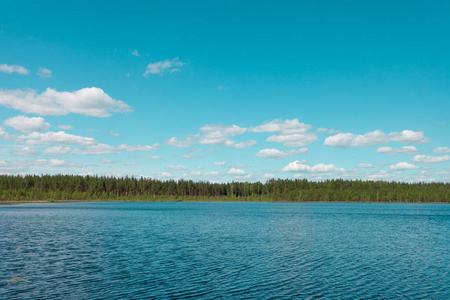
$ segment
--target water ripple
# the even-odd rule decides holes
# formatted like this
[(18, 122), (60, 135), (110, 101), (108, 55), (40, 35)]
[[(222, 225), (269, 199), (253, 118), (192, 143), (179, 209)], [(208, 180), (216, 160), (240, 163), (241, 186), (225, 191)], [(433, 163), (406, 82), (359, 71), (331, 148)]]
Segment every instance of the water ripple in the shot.
[(450, 299), (450, 206), (446, 205), (283, 203), (272, 204), (264, 203), (66, 203), (11, 206), (0, 206), (0, 228), (4, 229), (0, 237), (0, 299), (124, 299), (234, 298), (245, 299), (356, 299), (379, 298)]

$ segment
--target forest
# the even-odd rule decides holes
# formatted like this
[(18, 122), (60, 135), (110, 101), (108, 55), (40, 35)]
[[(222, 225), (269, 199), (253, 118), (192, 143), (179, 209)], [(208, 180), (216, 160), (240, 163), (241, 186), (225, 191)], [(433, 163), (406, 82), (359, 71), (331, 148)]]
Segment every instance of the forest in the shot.
[(450, 189), (450, 183), (415, 183), (334, 179), (316, 182), (303, 179), (272, 179), (265, 182), (238, 182), (220, 183), (186, 180), (172, 180), (162, 181), (157, 179), (128, 177), (121, 178), (96, 176), (62, 175), (30, 175), (22, 176), (0, 175), (0, 202), (43, 202), (66, 201), (253, 201), (308, 202), (322, 201), (333, 202), (411, 202), (416, 203), (430, 202), (449, 203)]

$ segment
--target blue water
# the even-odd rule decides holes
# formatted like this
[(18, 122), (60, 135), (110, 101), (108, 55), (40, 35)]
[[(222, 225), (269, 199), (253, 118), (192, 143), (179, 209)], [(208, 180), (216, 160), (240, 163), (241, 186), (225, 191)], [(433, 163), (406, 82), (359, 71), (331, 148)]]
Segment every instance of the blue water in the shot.
[(27, 204), (0, 207), (0, 299), (77, 299), (206, 298), (286, 298), (336, 298), (340, 299), (377, 298), (401, 298), (450, 299), (450, 205), (426, 204), (266, 203), (117, 203), (102, 203)]

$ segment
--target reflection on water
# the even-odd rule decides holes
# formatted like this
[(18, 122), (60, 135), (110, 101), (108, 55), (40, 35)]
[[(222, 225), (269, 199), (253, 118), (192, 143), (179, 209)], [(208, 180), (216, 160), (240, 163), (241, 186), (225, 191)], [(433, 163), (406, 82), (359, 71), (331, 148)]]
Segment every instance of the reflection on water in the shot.
[(274, 203), (184, 203), (77, 203), (0, 206), (0, 298), (114, 298), (173, 298), (192, 297), (209, 298), (220, 297), (243, 298), (310, 298), (317, 297), (346, 299), (365, 298), (421, 298), (450, 299), (450, 205), (414, 204)]

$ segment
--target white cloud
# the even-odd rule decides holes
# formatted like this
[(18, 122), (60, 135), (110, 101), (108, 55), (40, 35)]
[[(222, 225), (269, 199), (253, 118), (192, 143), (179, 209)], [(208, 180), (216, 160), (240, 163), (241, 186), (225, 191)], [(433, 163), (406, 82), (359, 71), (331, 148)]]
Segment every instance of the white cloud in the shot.
[(51, 147), (47, 148), (43, 151), (44, 153), (53, 154), (66, 154), (72, 151), (73, 150), (69, 147), (55, 146), (56, 147)]
[(397, 177), (390, 173), (384, 170), (381, 170), (367, 175), (366, 178), (366, 179), (371, 180), (392, 180), (397, 179)]
[(20, 149), (18, 149), (11, 151), (11, 155), (12, 154), (16, 156), (36, 156), (39, 154), (38, 150), (30, 147), (24, 147)]
[(234, 144), (233, 147), (237, 149), (239, 149), (249, 147), (255, 146), (258, 143), (254, 140), (247, 140), (247, 141)]
[(300, 134), (278, 135), (274, 135), (267, 138), (266, 141), (273, 142), (282, 143), (284, 146), (289, 147), (302, 147), (313, 143), (317, 140), (317, 136), (313, 133), (308, 132), (306, 133)]
[(277, 119), (258, 126), (249, 128), (248, 131), (251, 132), (279, 132), (279, 135), (273, 135), (267, 138), (266, 141), (273, 142), (281, 143), (285, 146), (290, 147), (302, 147), (313, 143), (317, 140), (317, 136), (315, 133), (309, 132), (312, 127), (310, 125), (299, 122), (298, 119), (286, 120)]
[(125, 165), (128, 166), (137, 166), (140, 164), (137, 162), (126, 162)]
[(224, 161), (220, 161), (222, 162), (214, 162), (214, 165), (221, 166), (225, 166), (226, 164), (226, 162)]
[(413, 169), (418, 169), (419, 167), (409, 163), (405, 162), (400, 162), (398, 163), (390, 166), (389, 169), (399, 171)]
[(65, 115), (72, 113), (96, 117), (110, 117), (112, 112), (127, 112), (132, 111), (132, 108), (124, 102), (112, 98), (99, 88), (91, 87), (93, 88), (85, 88), (71, 92), (59, 92), (50, 88), (40, 94), (35, 91), (30, 89), (26, 90), (6, 90), (0, 89), (0, 104), (10, 108), (18, 110), (26, 113), (30, 113), (42, 115)]
[(21, 115), (22, 116), (18, 116), (10, 118), (4, 121), (2, 125), (7, 126), (19, 131), (25, 133), (36, 131), (44, 131), (50, 128), (51, 126), (49, 123), (45, 122), (45, 120), (41, 117), (35, 117), (29, 118), (25, 116)]
[(343, 172), (346, 170), (343, 168), (338, 168), (336, 167), (332, 164), (326, 165), (322, 163), (316, 165), (312, 167), (308, 165), (307, 165), (305, 161), (298, 161), (298, 160), (291, 163), (284, 167), (281, 171), (286, 172), (296, 172), (300, 171), (311, 172)]
[(248, 174), (243, 170), (235, 168), (231, 168), (227, 173), (227, 174), (232, 175), (243, 175)]
[(73, 129), (73, 127), (69, 125), (58, 125), (57, 128), (65, 130), (69, 130)]
[(323, 128), (318, 128), (316, 131), (317, 133), (321, 133), (325, 132), (329, 134), (336, 134), (340, 132), (338, 130)]
[(156, 176), (162, 178), (160, 177), (165, 177), (165, 178), (169, 177), (173, 177), (174, 176), (169, 173), (165, 172), (160, 172), (162, 173), (157, 173)]
[(142, 57), (141, 56), (137, 49), (133, 50), (130, 50), (131, 55), (138, 57)]
[(385, 147), (381, 147), (376, 150), (376, 153), (383, 153), (389, 155), (403, 154), (414, 155), (419, 153), (418, 149), (414, 146), (403, 146), (405, 147), (397, 148)]
[(276, 177), (272, 174), (264, 174), (263, 179), (264, 180), (268, 180)]
[(328, 137), (324, 140), (324, 145), (330, 146), (341, 147), (365, 147), (374, 145), (385, 144), (389, 142), (410, 143), (423, 143), (430, 142), (430, 139), (426, 138), (422, 132), (416, 132), (409, 130), (404, 130), (401, 132), (393, 132), (386, 134), (379, 130), (375, 130), (375, 131), (367, 133), (363, 135), (357, 135), (350, 133), (340, 133), (336, 135)]
[(113, 154), (118, 153), (118, 151), (115, 147), (105, 144), (96, 144), (94, 145), (88, 145), (87, 147), (79, 149), (74, 149), (70, 152), (74, 154), (89, 155), (96, 155), (109, 154)]
[(184, 172), (182, 176), (185, 177), (197, 177), (201, 176), (202, 173), (199, 171), (190, 171), (192, 172), (185, 173)]
[(31, 72), (27, 69), (23, 67), (18, 65), (14, 65), (0, 64), (0, 72), (2, 72), (10, 74), (15, 73), (23, 75), (29, 75), (30, 73)]
[(156, 143), (152, 145), (130, 145), (122, 144), (117, 147), (119, 150), (123, 150), (129, 152), (140, 152), (153, 151), (157, 149), (160, 145), (157, 143)]
[(450, 148), (446, 147), (439, 147), (434, 149), (433, 148), (433, 152), (438, 153), (450, 153)]
[(233, 137), (237, 135), (241, 135), (246, 132), (246, 128), (243, 128), (236, 125), (211, 124), (212, 125), (206, 125), (200, 128), (201, 134), (198, 141), (201, 144), (205, 144), (221, 146), (226, 147), (234, 147), (241, 148), (251, 146), (256, 145), (256, 141), (248, 141), (238, 144), (234, 141), (229, 139), (229, 137)]
[(76, 163), (64, 160), (54, 159), (50, 159), (52, 160), (48, 161), (50, 166), (55, 167), (81, 167), (82, 165), (83, 164), (77, 163)]
[(300, 154), (307, 154), (308, 152), (308, 148), (300, 148), (302, 149), (295, 150), (291, 150), (281, 151), (277, 149), (264, 149), (259, 151), (256, 155), (257, 156), (263, 158), (268, 158), (279, 159)]
[(177, 72), (179, 71), (179, 67), (180, 67), (186, 64), (181, 61), (180, 61), (178, 57), (175, 58), (170, 60), (166, 58), (166, 60), (148, 64), (145, 73), (142, 75), (146, 76), (149, 74), (163, 74)]
[(439, 156), (431, 156), (421, 155), (417, 155), (413, 157), (413, 162), (424, 163), (438, 163), (445, 162), (450, 160), (450, 156), (449, 155)]
[(185, 166), (181, 165), (170, 165), (166, 166), (166, 169), (171, 170), (187, 170), (187, 168)]
[(195, 144), (195, 136), (191, 135), (184, 139), (179, 139), (175, 137), (173, 137), (165, 141), (166, 144), (175, 147), (179, 147), (186, 148), (190, 147)]
[(42, 144), (48, 144), (71, 145), (93, 145), (97, 143), (93, 138), (74, 135), (65, 133), (63, 130), (58, 132), (47, 132), (45, 133), (33, 132), (27, 135), (19, 136), (19, 139), (26, 140), (25, 144), (31, 145)]
[(52, 77), (52, 71), (46, 68), (39, 68), (39, 71), (37, 73), (40, 77), (41, 79), (50, 78)]
[(252, 140), (248, 140), (243, 142), (237, 142), (229, 138), (237, 135), (241, 135), (245, 133), (247, 129), (234, 125), (210, 124), (200, 127), (200, 134), (190, 135), (185, 139), (180, 139), (173, 137), (165, 141), (166, 144), (171, 146), (178, 147), (190, 147), (197, 143), (200, 144), (212, 145), (226, 147), (242, 148), (249, 147), (256, 145), (256, 141)]
[(361, 168), (373, 168), (374, 165), (373, 164), (365, 163), (361, 163), (363, 164), (359, 164), (358, 167)]
[(249, 132), (280, 132), (284, 134), (302, 133), (306, 133), (311, 129), (311, 125), (304, 124), (299, 122), (298, 119), (287, 120), (283, 121), (281, 119), (277, 119), (270, 122), (265, 123), (259, 126), (249, 128)]

